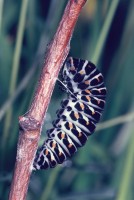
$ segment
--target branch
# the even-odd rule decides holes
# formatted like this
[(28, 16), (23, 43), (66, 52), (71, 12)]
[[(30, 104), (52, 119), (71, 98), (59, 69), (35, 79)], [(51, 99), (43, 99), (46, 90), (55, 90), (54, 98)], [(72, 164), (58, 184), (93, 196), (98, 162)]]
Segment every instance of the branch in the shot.
[(80, 12), (82, 8), (86, 1), (87, 0), (69, 0), (58, 28), (53, 40), (49, 46), (47, 51), (44, 65), (41, 74), (37, 88), (31, 105), (28, 112), (24, 115), (19, 118), (19, 125), (20, 127), (16, 161), (14, 174), (12, 182), (9, 196), (9, 200), (22, 200), (26, 199), (26, 196), (30, 177), (32, 170), (32, 165), (37, 148), (43, 121), (46, 112), (50, 101), (51, 96), (55, 83), (57, 77), (61, 67), (67, 56), (70, 48), (70, 39), (72, 35), (74, 28)]

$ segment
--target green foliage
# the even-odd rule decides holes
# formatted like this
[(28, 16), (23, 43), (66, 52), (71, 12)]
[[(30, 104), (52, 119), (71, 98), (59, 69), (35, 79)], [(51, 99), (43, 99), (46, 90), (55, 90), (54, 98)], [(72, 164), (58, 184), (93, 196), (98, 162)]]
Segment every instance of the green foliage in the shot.
[[(16, 153), (16, 147), (18, 135), (18, 116), (24, 114), (27, 110), (32, 98), (38, 77), (43, 63), (44, 53), (55, 32), (61, 17), (67, 1), (56, 0), (38, 1), (12, 1), (6, 0), (0, 2), (0, 98), (0, 139), (1, 143), (0, 150), (0, 199), (4, 200), (7, 199), (11, 177), (13, 171)], [(113, 199), (120, 200), (130, 200), (134, 199), (134, 194), (133, 190), (134, 180), (133, 173), (134, 167), (134, 147), (133, 143), (134, 135), (133, 117), (131, 121), (117, 125), (112, 124), (107, 128), (103, 128), (90, 137), (87, 143), (74, 157), (69, 163), (70, 167), (58, 167), (52, 170), (36, 172), (32, 175), (27, 199), (50, 200), (79, 200), (83, 199), (100, 200), (109, 200)], [(106, 0), (99, 1), (89, 0), (83, 10), (80, 16), (71, 41), (71, 45), (70, 56), (77, 57), (93, 61), (98, 66), (104, 75), (105, 80), (108, 92), (106, 108), (104, 112), (102, 121), (106, 121), (115, 118), (125, 114), (134, 112), (134, 107), (133, 103), (134, 97), (134, 77), (134, 69), (133, 65), (134, 61), (134, 16), (133, 14), (134, 4), (133, 0), (112, 0), (114, 1)], [(56, 117), (55, 112), (58, 108), (60, 102), (66, 94), (62, 91), (56, 85), (43, 129), (42, 138), (46, 136), (44, 132), (48, 128), (50, 128), (51, 121)], [(29, 72), (29, 70), (33, 70), (33, 74), (26, 85), (24, 89), (20, 91), (15, 100), (5, 110), (5, 103), (10, 100), (23, 80)]]

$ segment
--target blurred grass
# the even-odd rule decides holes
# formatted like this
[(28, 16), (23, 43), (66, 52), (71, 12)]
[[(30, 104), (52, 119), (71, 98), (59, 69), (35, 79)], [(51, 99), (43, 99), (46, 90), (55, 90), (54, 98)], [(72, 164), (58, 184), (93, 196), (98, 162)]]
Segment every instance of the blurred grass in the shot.
[[(28, 0), (23, 0), (22, 3), (20, 13), (18, 28), (16, 38), (16, 42), (14, 51), (12, 67), (11, 77), (9, 87), (9, 98), (12, 95), (16, 87), (17, 79), (18, 77), (19, 65), (21, 53), (22, 45), (23, 38), (25, 26), (26, 16), (27, 12)], [(9, 129), (11, 124), (12, 112), (13, 112), (12, 107), (8, 110), (8, 111), (6, 115), (5, 120), (3, 131), (2, 144), (2, 150), (3, 152), (6, 145), (6, 142), (9, 136)], [(2, 162), (4, 162), (2, 156)]]
[[(95, 63), (97, 65), (101, 56), (102, 51), (103, 53), (103, 48), (104, 48), (107, 37), (112, 21), (118, 5), (119, 1), (120, 0), (113, 0), (111, 4), (108, 12), (103, 26), (101, 32), (99, 36), (99, 38), (96, 43), (95, 46), (94, 55), (93, 53), (93, 58), (91, 59), (93, 63)], [(99, 10), (98, 11), (99, 13)]]
[(122, 166), (123, 166), (122, 172), (123, 176), (121, 176), (120, 181), (119, 189), (117, 197), (117, 200), (125, 200), (131, 197), (132, 199), (132, 195), (131, 195), (133, 192), (132, 187), (133, 183), (132, 179), (133, 175), (134, 157), (134, 147), (133, 143), (134, 139), (134, 131), (132, 131), (132, 132), (126, 151), (126, 153), (124, 162)]
[[(133, 51), (134, 41), (134, 2), (131, 0), (112, 0), (114, 1), (106, 0), (89, 0), (83, 10), (77, 24), (71, 43), (71, 56), (88, 59), (96, 63), (103, 73), (108, 91), (106, 108), (103, 115), (103, 123), (99, 125), (95, 134), (90, 137), (88, 143), (82, 148), (78, 152), (68, 164), (68, 168), (59, 166), (55, 169), (41, 172), (35, 172), (32, 176), (28, 195), (27, 199), (49, 200), (54, 199), (79, 200), (83, 199), (100, 200), (109, 200), (113, 199), (122, 200), (134, 200), (134, 193), (132, 187), (134, 183), (134, 178), (132, 173), (134, 169), (133, 125), (133, 120), (134, 106), (133, 108), (134, 93), (133, 89), (134, 81), (133, 77), (134, 71), (133, 65), (134, 61)], [(1, 142), (0, 151), (0, 199), (7, 199), (11, 177), (14, 166), (18, 133), (18, 116), (24, 114), (27, 110), (30, 103), (43, 61), (45, 50), (56, 30), (59, 21), (67, 1), (54, 0), (38, 1), (22, 1), (22, 5), (20, 1), (4, 1), (0, 0), (0, 40), (1, 44), (0, 49), (0, 112), (5, 102), (9, 99), (28, 72), (33, 68), (34, 74), (30, 79), (28, 85), (21, 92), (8, 111), (13, 110), (8, 121), (6, 119), (7, 113), (1, 121), (0, 126), (0, 138)], [(48, 112), (48, 117), (44, 125), (42, 136), (44, 139), (46, 128), (50, 126), (51, 120), (55, 118), (55, 111), (58, 109), (60, 102), (66, 95), (56, 86)], [(5, 126), (7, 130), (5, 134)]]
[(0, 35), (1, 33), (2, 27), (2, 23), (3, 11), (3, 4), (4, 0), (0, 0)]

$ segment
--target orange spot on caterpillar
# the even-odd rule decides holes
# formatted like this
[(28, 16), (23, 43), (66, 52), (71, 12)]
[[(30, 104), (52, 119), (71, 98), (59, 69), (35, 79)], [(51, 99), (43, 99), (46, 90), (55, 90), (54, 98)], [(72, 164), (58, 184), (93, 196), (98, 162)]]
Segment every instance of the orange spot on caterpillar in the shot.
[(84, 82), (87, 86), (88, 85), (90, 84), (90, 81), (88, 80)]
[(100, 104), (100, 100), (97, 100), (97, 103)]
[(81, 131), (80, 133), (79, 131), (78, 137), (81, 137), (82, 135)]
[(70, 121), (69, 123), (69, 128), (72, 129), (73, 127), (73, 125)]
[(45, 155), (48, 155), (48, 149), (45, 150)]
[(70, 148), (71, 148), (73, 144), (71, 143), (67, 146)]
[(65, 138), (65, 134), (63, 132), (61, 135), (62, 140), (63, 139)]
[(73, 65), (71, 68), (70, 66), (70, 71), (75, 71), (75, 67)]
[(86, 99), (89, 101), (92, 99), (88, 96), (86, 96)]
[(56, 143), (54, 141), (52, 144), (52, 148), (55, 148), (56, 147)]
[(78, 74), (80, 74), (82, 75), (86, 73), (82, 70), (78, 72), (80, 73)]
[(74, 115), (76, 119), (79, 119), (79, 115), (76, 111), (74, 114)]
[(91, 123), (88, 121), (87, 120), (86, 125), (89, 125)]
[(90, 90), (85, 90), (86, 93), (91, 94)]
[(59, 156), (62, 156), (62, 152), (59, 152)]
[(84, 104), (82, 103), (80, 103), (80, 106), (83, 111), (84, 109)]
[(92, 115), (96, 114), (95, 113), (95, 111), (92, 111)]

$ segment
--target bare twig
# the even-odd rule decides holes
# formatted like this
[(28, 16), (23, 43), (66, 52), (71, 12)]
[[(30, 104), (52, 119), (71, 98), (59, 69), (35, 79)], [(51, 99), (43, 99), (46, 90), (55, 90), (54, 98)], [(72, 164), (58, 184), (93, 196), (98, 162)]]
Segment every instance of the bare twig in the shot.
[(86, 1), (87, 0), (69, 0), (62, 18), (57, 31), (54, 38), (49, 46), (46, 56), (45, 61), (39, 81), (35, 94), (33, 101), (28, 112), (24, 115), (19, 118), (20, 132), (17, 151), (17, 157), (16, 161), (14, 174), (9, 197), (9, 200), (25, 200), (30, 176), (31, 175), (32, 167), (31, 167), (36, 151), (44, 117), (47, 110), (48, 106), (54, 86), (56, 78), (63, 63), (69, 51), (70, 45), (69, 46), (71, 36), (73, 32), (74, 27), (80, 12), (82, 8)]

